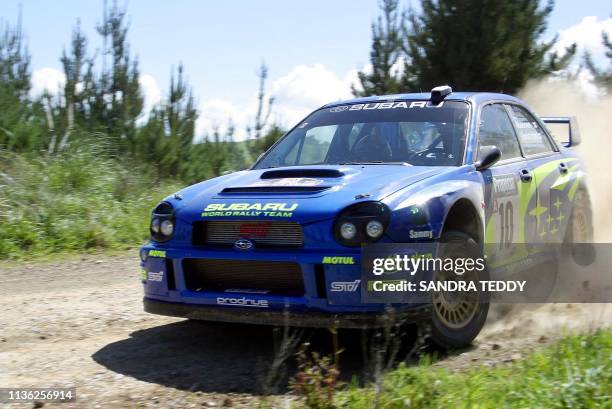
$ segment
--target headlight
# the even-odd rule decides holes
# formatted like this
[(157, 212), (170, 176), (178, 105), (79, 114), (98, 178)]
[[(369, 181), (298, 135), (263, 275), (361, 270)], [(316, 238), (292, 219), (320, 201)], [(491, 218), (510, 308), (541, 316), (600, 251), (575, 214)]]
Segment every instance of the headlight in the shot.
[(144, 249), (140, 249), (140, 257), (143, 262), (145, 262), (147, 259), (148, 255), (148, 251)]
[(340, 227), (340, 234), (344, 240), (350, 240), (354, 238), (357, 232), (357, 230), (354, 224), (350, 223), (346, 222), (348, 223), (343, 223)]
[(153, 211), (150, 227), (151, 239), (158, 242), (164, 242), (169, 240), (173, 235), (175, 227), (175, 219), (174, 210), (171, 204), (167, 202), (161, 202)]
[(384, 230), (384, 228), (381, 222), (377, 220), (370, 220), (366, 225), (366, 234), (370, 237), (374, 239), (375, 239), (379, 238), (382, 234)]
[(173, 232), (174, 228), (172, 221), (168, 220), (164, 220), (161, 224), (161, 228), (160, 230), (163, 235), (167, 236), (171, 236)]
[(155, 233), (159, 233), (160, 229), (160, 219), (156, 218), (154, 218), (151, 223), (151, 230)]
[(390, 219), (390, 211), (387, 206), (379, 202), (363, 202), (347, 207), (338, 217), (334, 226), (334, 233), (337, 240), (342, 244), (348, 246), (358, 246), (362, 243), (373, 242), (378, 240), (382, 237)]

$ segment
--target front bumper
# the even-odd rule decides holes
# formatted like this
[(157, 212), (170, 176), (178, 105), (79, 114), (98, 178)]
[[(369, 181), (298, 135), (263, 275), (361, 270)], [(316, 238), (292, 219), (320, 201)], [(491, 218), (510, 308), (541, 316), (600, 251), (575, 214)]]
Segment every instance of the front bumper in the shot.
[(314, 327), (319, 328), (323, 327), (344, 328), (377, 328), (391, 325), (418, 322), (428, 318), (431, 314), (431, 308), (428, 304), (404, 310), (390, 309), (382, 312), (370, 313), (342, 313), (302, 312), (275, 310), (258, 310), (232, 307), (228, 308), (198, 304), (173, 303), (144, 298), (143, 300), (145, 311), (153, 314), (201, 320), (251, 324), (299, 327)]
[[(232, 249), (164, 248), (150, 244), (142, 248), (149, 255), (142, 264), (145, 305), (145, 311), (157, 314), (207, 320), (278, 325), (283, 325), (283, 320), (289, 313), (290, 325), (312, 327), (336, 326), (343, 328), (360, 328), (366, 326), (385, 326), (387, 306), (383, 303), (363, 303), (359, 284), (361, 276), (361, 252), (359, 248), (346, 249), (342, 252), (306, 249), (292, 250), (258, 250), (241, 252)], [(184, 261), (190, 259), (209, 259), (248, 262), (254, 261), (267, 262), (290, 262), (298, 264), (303, 281), (303, 293), (285, 293), (248, 290), (255, 287), (236, 285), (215, 289), (189, 284), (186, 278), (190, 272), (186, 270)], [(400, 311), (404, 321), (418, 321), (424, 305), (413, 303), (391, 305), (396, 313)]]

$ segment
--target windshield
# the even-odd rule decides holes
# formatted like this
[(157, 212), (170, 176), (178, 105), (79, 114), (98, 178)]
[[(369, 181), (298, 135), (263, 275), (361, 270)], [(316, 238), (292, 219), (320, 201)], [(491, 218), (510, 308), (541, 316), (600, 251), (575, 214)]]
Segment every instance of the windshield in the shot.
[(321, 109), (313, 113), (295, 128), (270, 150), (254, 168), (259, 169), (284, 166), (329, 164), (369, 164), (404, 163), (420, 166), (457, 166), (462, 164), (465, 143), (468, 113), (468, 103), (456, 101), (445, 101), (436, 106), (427, 101), (396, 101), (376, 103), (347, 105)]

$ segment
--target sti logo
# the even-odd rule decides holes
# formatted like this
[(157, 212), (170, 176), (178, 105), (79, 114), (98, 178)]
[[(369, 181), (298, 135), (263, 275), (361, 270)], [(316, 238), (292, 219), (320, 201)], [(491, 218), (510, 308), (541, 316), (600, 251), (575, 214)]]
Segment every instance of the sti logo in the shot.
[(361, 280), (354, 280), (356, 281), (346, 282), (332, 282), (331, 285), (330, 291), (333, 292), (355, 292), (359, 287)]

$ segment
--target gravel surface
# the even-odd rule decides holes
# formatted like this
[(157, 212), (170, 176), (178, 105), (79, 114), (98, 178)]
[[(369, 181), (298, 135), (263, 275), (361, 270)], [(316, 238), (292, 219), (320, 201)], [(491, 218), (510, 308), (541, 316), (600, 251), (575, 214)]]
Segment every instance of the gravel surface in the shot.
[[(264, 385), (264, 375), (274, 356), (275, 332), (269, 327), (197, 322), (150, 315), (142, 311), (142, 290), (139, 278), (138, 256), (133, 253), (111, 257), (87, 255), (75, 260), (40, 263), (1, 264), (0, 272), (0, 387), (77, 387), (77, 401), (69, 404), (45, 404), (44, 407), (79, 408), (135, 407), (252, 407)], [(492, 319), (472, 348), (450, 356), (435, 364), (457, 372), (478, 365), (501, 365), (519, 359), (530, 351), (552, 342), (567, 331), (587, 331), (611, 322), (612, 312), (609, 304), (552, 304), (506, 309), (498, 320)], [(341, 367), (348, 377), (363, 370), (359, 338), (349, 334), (340, 338), (347, 350), (342, 354)], [(325, 330), (307, 334), (314, 347), (328, 350), (330, 336)], [(10, 407), (32, 407), (32, 404), (15, 404)], [(285, 390), (281, 380), (280, 393)], [(280, 402), (287, 398), (276, 398)]]

